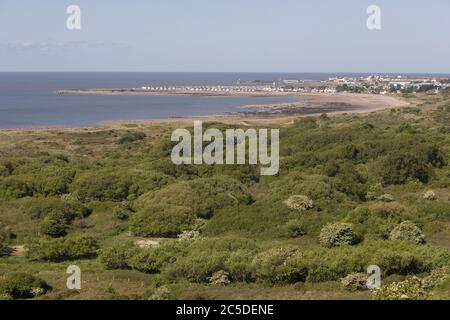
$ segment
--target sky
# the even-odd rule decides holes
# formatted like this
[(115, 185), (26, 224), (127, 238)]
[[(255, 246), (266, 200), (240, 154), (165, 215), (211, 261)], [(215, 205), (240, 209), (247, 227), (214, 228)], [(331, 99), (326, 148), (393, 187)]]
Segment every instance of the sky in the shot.
[[(134, 71), (157, 72), (305, 72), (450, 73), (450, 0), (340, 0), (126, 0), (0, 0), (0, 71)], [(68, 5), (78, 5), (81, 10), (81, 30), (69, 30), (65, 24), (69, 16), (66, 12)], [(381, 30), (368, 30), (366, 23), (369, 16), (366, 11), (369, 5), (378, 5), (381, 10)]]

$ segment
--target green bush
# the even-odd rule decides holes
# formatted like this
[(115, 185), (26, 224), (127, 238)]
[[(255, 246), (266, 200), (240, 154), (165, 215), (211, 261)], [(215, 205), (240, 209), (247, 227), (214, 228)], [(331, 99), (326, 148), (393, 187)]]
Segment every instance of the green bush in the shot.
[(307, 266), (302, 263), (302, 256), (298, 250), (294, 248), (277, 248), (257, 254), (252, 262), (252, 268), (254, 271), (254, 275), (257, 280), (267, 281), (273, 284), (280, 283), (293, 283), (303, 281), (306, 279), (308, 272)]
[(129, 202), (122, 202), (114, 207), (113, 212), (113, 216), (118, 219), (121, 220), (127, 220), (134, 212), (134, 210)]
[(94, 200), (103, 201), (122, 201), (127, 199), (132, 182), (128, 176), (122, 176), (118, 173), (106, 171), (99, 171), (94, 174), (90, 172), (80, 175), (71, 186), (71, 192), (77, 194), (82, 202), (86, 202)]
[(29, 274), (25, 273), (15, 273), (10, 275), (4, 280), (0, 281), (0, 296), (3, 296), (7, 299), (25, 299), (34, 298), (43, 295), (48, 292), (51, 288), (46, 282)]
[(100, 250), (99, 257), (101, 262), (105, 265), (107, 269), (126, 269), (130, 268), (129, 260), (139, 249), (131, 242), (126, 242), (126, 243), (106, 248)]
[(409, 179), (416, 179), (423, 183), (427, 183), (432, 175), (432, 170), (427, 158), (423, 155), (409, 152), (396, 151), (389, 154), (385, 160), (381, 164), (380, 176), (381, 178), (381, 183), (385, 185), (398, 184), (404, 184)]
[(91, 211), (80, 203), (75, 201), (68, 201), (57, 198), (39, 198), (37, 199), (30, 199), (23, 204), (21, 210), (31, 218), (34, 219), (43, 219), (40, 225), (40, 232), (45, 235), (48, 235), (52, 237), (58, 237), (66, 235), (67, 229), (74, 220), (83, 218), (89, 215)]
[(193, 214), (203, 218), (209, 218), (219, 209), (229, 206), (235, 206), (238, 204), (250, 204), (253, 200), (251, 193), (246, 187), (236, 180), (226, 177), (216, 177), (212, 178), (207, 178), (195, 179), (191, 181), (185, 181), (172, 184), (158, 191), (145, 194), (138, 199), (138, 204), (143, 207), (151, 206), (155, 204), (164, 204), (176, 206), (182, 206), (191, 208)]
[(320, 243), (325, 247), (329, 248), (344, 245), (354, 245), (357, 241), (357, 237), (353, 230), (353, 226), (351, 224), (343, 223), (335, 223), (333, 224), (329, 224), (322, 228), (320, 235)]
[(425, 289), (423, 289), (421, 280), (415, 276), (404, 281), (399, 282), (395, 282), (386, 286), (384, 286), (379, 289), (374, 290), (372, 293), (372, 299), (377, 300), (424, 300), (429, 296)]
[(58, 238), (54, 239), (50, 238), (41, 238), (36, 241), (29, 244), (28, 246), (27, 256), (30, 260), (39, 261), (52, 261), (57, 262), (61, 261), (95, 257), (97, 255), (97, 251), (99, 247), (96, 240), (94, 238), (86, 236), (76, 236), (78, 237), (62, 238)]
[(16, 199), (25, 197), (29, 196), (33, 196), (34, 190), (33, 186), (29, 179), (25, 179), (12, 176), (10, 177), (0, 178), (0, 199)]
[(417, 244), (421, 244), (425, 243), (425, 237), (420, 229), (415, 224), (410, 221), (404, 221), (395, 227), (390, 234), (390, 239), (392, 240), (409, 241), (413, 242)]
[(154, 205), (141, 210), (132, 216), (129, 222), (130, 231), (135, 235), (149, 237), (149, 236), (162, 237), (173, 237), (183, 232), (192, 228), (195, 218), (189, 208), (178, 206)]

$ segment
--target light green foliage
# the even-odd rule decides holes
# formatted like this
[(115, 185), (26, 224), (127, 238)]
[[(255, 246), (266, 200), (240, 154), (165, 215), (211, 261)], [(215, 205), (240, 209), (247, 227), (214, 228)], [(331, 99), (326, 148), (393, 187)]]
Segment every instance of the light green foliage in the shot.
[(425, 289), (423, 289), (421, 280), (416, 277), (412, 277), (404, 281), (397, 282), (384, 286), (381, 288), (373, 291), (372, 296), (373, 300), (422, 300), (426, 299), (428, 295)]
[(226, 177), (216, 177), (210, 178), (195, 179), (191, 181), (181, 182), (173, 184), (156, 192), (151, 192), (144, 195), (138, 199), (138, 204), (143, 207), (151, 206), (155, 204), (162, 204), (176, 206), (182, 206), (190, 208), (193, 214), (197, 215), (198, 217), (209, 218), (218, 210), (225, 207), (239, 204), (250, 204), (253, 200), (251, 194), (245, 186), (234, 179)]
[(393, 240), (400, 240), (409, 241), (413, 242), (417, 244), (423, 244), (425, 241), (425, 237), (422, 232), (415, 224), (410, 221), (404, 221), (395, 227), (390, 234), (390, 239)]
[(176, 206), (153, 205), (141, 210), (132, 216), (129, 222), (129, 227), (131, 232), (136, 235), (141, 236), (173, 237), (193, 227), (194, 218), (195, 218), (188, 207)]
[(54, 262), (84, 258), (91, 258), (97, 255), (98, 246), (97, 242), (94, 238), (85, 236), (76, 236), (78, 237), (60, 238), (55, 239), (47, 238), (41, 238), (36, 241), (34, 241), (28, 245), (28, 250), (27, 255), (30, 260), (43, 261), (56, 261)]
[(323, 227), (320, 234), (320, 243), (325, 247), (329, 247), (329, 248), (337, 246), (346, 245), (351, 245), (357, 243), (357, 237), (353, 230), (353, 226), (351, 224), (343, 223), (335, 223), (333, 224), (329, 224)]

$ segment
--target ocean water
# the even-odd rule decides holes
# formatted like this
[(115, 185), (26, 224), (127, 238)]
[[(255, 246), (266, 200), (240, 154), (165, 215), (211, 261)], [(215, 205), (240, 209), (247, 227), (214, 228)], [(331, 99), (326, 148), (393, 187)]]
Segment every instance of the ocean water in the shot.
[(79, 95), (75, 94), (57, 95), (55, 91), (65, 89), (86, 89), (90, 88), (158, 86), (197, 85), (233, 85), (239, 80), (316, 79), (326, 79), (337, 74), (318, 73), (314, 74), (300, 73), (176, 73), (0, 73), (0, 128), (63, 127), (93, 127), (100, 121), (117, 120), (138, 120), (223, 114), (239, 111), (239, 106), (291, 102), (299, 100), (287, 97), (200, 97), (178, 96), (118, 96), (96, 95)]

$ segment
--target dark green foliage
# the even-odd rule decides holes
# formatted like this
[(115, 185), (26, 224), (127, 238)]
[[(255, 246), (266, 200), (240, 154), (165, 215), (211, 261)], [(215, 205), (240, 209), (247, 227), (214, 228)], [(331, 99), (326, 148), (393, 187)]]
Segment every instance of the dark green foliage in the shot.
[(91, 211), (79, 202), (63, 200), (58, 198), (40, 198), (36, 199), (30, 199), (26, 201), (22, 207), (22, 211), (32, 219), (43, 219), (40, 225), (40, 233), (54, 237), (64, 236), (71, 223), (76, 219), (81, 219), (87, 217)]
[(408, 179), (416, 179), (423, 183), (427, 183), (432, 175), (432, 171), (427, 159), (424, 157), (411, 152), (392, 152), (381, 164), (381, 173), (380, 171), (381, 182), (385, 185), (406, 183)]
[(6, 277), (6, 279), (0, 281), (0, 296), (4, 295), (6, 298), (15, 299), (27, 299), (37, 297), (43, 295), (52, 288), (44, 281), (29, 274), (25, 273), (14, 273)]

